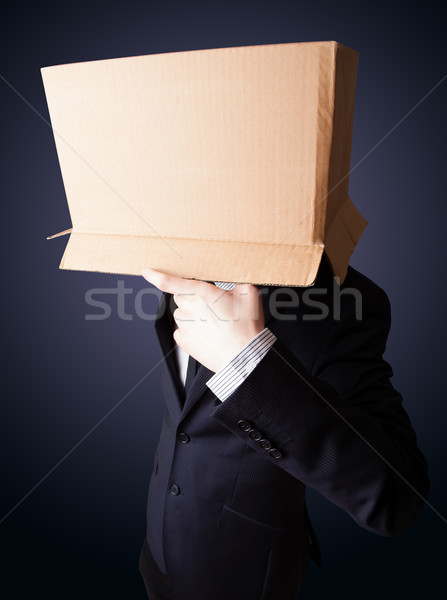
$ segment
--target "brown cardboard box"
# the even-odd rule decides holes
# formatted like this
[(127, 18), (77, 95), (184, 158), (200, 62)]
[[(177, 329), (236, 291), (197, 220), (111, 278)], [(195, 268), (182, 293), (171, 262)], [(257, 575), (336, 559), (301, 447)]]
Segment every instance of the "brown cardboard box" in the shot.
[(308, 42), (211, 49), (131, 57), (44, 67), (42, 75), (73, 227), (60, 267), (66, 269), (135, 274), (148, 267), (185, 277), (207, 280), (307, 286), (313, 283), (324, 250), (335, 273), (343, 282), (350, 256), (367, 223), (348, 198), (348, 182), (358, 54), (335, 42)]

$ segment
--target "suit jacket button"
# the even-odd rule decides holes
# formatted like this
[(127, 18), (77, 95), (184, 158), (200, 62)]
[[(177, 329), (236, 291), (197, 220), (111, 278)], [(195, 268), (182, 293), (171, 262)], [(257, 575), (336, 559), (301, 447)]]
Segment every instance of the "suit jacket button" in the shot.
[(169, 489), (170, 493), (175, 496), (179, 495), (180, 493), (180, 489), (178, 485), (174, 484), (172, 484)]
[(275, 459), (279, 459), (282, 457), (282, 453), (277, 449), (276, 448), (272, 448), (268, 453), (270, 457), (274, 458)]
[(180, 443), (187, 444), (190, 440), (190, 439), (189, 435), (183, 432), (178, 433), (178, 434), (177, 438)]
[(270, 450), (272, 448), (272, 444), (271, 443), (268, 439), (262, 439), (259, 441), (259, 445), (262, 449), (266, 450)]
[(258, 430), (254, 429), (253, 429), (249, 432), (249, 436), (252, 440), (256, 441), (260, 441), (262, 439), (262, 435), (261, 434)]
[(251, 425), (248, 421), (244, 420), (240, 420), (238, 423), (238, 427), (243, 431), (247, 432), (250, 431), (251, 427)]

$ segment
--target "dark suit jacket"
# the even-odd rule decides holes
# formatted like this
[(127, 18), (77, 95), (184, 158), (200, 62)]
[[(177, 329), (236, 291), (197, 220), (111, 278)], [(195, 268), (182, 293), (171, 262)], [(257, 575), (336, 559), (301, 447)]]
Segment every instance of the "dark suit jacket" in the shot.
[[(282, 292), (274, 287), (262, 287), (266, 324), (279, 339), (243, 384), (222, 404), (204, 384), (214, 374), (201, 365), (186, 400), (176, 374), (172, 323), (162, 304), (156, 327), (163, 352), (167, 355), (164, 374), (165, 414), (149, 490), (147, 540), (161, 571), (167, 572), (178, 600), (291, 600), (297, 598), (312, 552), (318, 561), (318, 548), (305, 508), (305, 486), (310, 486), (351, 515), (360, 526), (386, 536), (402, 533), (417, 517), (428, 489), (427, 467), (398, 392), (391, 386), (392, 369), (382, 358), (390, 326), (390, 306), (385, 292), (351, 267), (340, 291), (324, 258), (314, 288), (288, 288), (300, 305), (292, 307), (290, 294), (281, 297), (290, 304), (272, 316), (271, 299)], [(361, 293), (361, 320), (355, 319)], [(357, 297), (348, 288), (358, 289)]]

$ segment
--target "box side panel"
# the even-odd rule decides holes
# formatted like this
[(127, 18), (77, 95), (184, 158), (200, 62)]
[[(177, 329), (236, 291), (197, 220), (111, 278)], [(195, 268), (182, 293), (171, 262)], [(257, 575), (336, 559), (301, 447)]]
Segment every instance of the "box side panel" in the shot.
[(308, 286), (314, 282), (323, 251), (323, 246), (305, 246), (206, 241), (170, 239), (168, 246), (164, 239), (132, 236), (115, 236), (74, 232), (71, 235), (61, 262), (60, 268), (64, 269), (140, 275), (143, 268), (149, 267), (178, 276), (209, 281), (225, 281), (275, 285)]
[(315, 191), (313, 203), (313, 243), (324, 243), (327, 204), (329, 188), (329, 174), (331, 155), (334, 145), (334, 134), (333, 130), (335, 102), (335, 78), (336, 42), (319, 46), (319, 60), (318, 71), (319, 75), (318, 92), (318, 118), (314, 133), (316, 141), (315, 186)]
[(335, 273), (342, 281), (346, 273), (350, 257), (367, 223), (348, 197), (349, 176), (355, 99), (355, 92), (358, 58), (358, 52), (337, 43), (336, 63), (334, 124), (333, 143), (329, 173), (329, 184), (326, 220), (325, 249)]
[(355, 102), (355, 94), (358, 58), (358, 52), (337, 43), (336, 47), (335, 98), (333, 133), (333, 142), (329, 170), (329, 191), (327, 214), (327, 226), (330, 227), (332, 219), (345, 202), (348, 196), (350, 162)]

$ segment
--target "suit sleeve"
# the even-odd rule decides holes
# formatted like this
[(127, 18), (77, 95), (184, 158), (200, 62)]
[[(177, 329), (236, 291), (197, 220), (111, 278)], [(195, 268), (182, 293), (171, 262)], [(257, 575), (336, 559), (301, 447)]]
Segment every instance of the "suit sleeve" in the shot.
[(390, 307), (386, 294), (379, 288), (363, 302), (362, 320), (356, 321), (353, 302), (345, 301), (340, 320), (332, 322), (329, 333), (316, 355), (311, 371), (306, 370), (298, 358), (278, 339), (244, 382), (211, 415), (267, 460), (272, 461), (302, 482), (316, 490), (348, 513), (362, 527), (382, 535), (399, 535), (414, 522), (422, 508), (429, 488), (426, 460), (417, 445), (416, 436), (402, 404), (402, 397), (391, 384), (392, 369), (383, 358), (390, 325)]

